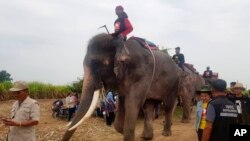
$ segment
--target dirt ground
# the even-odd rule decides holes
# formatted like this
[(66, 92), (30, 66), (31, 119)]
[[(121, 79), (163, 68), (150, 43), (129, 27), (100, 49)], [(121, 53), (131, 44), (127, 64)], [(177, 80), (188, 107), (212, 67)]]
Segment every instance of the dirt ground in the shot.
[[(60, 140), (66, 129), (66, 125), (67, 123), (66, 119), (60, 119), (51, 117), (51, 105), (53, 101), (52, 99), (41, 99), (43, 100), (38, 100), (40, 104), (41, 110), (41, 119), (39, 124), (36, 128), (36, 135), (38, 141), (56, 141)], [(122, 135), (116, 132), (114, 128), (106, 126), (104, 119), (96, 117), (91, 117), (93, 118), (88, 119), (85, 123), (79, 126), (72, 139), (72, 141), (119, 141), (123, 140)], [(172, 132), (172, 136), (166, 137), (161, 135), (163, 127), (163, 116), (161, 115), (158, 119), (154, 120), (153, 124), (154, 128), (154, 136), (153, 141), (197, 141), (197, 139), (194, 127), (194, 110), (192, 114), (192, 119), (191, 123), (185, 124), (180, 122), (180, 117), (175, 116), (173, 120)], [(15, 101), (12, 100), (8, 101), (0, 101), (0, 116), (9, 116), (10, 111), (12, 103)], [(136, 127), (136, 141), (143, 141), (140, 139), (140, 135), (143, 129), (143, 120), (139, 118)], [(6, 127), (0, 122), (0, 141), (6, 140), (5, 139), (8, 131), (8, 127)]]

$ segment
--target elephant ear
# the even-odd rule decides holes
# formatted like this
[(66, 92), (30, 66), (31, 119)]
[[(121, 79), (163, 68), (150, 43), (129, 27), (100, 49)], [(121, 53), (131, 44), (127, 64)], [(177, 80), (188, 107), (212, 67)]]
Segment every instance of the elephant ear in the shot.
[(130, 57), (129, 52), (123, 41), (119, 39), (114, 39), (113, 45), (116, 47), (116, 53), (114, 63), (114, 71), (116, 75), (118, 82), (123, 80), (126, 72), (127, 71), (127, 67), (129, 63)]

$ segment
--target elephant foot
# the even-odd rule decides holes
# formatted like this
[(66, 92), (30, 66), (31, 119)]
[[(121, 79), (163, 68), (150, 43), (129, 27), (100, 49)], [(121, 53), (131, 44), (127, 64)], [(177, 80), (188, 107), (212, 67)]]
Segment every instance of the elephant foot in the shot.
[(153, 137), (142, 137), (142, 136), (140, 137), (144, 140), (152, 140)]
[(172, 134), (172, 132), (170, 131), (163, 131), (162, 134), (164, 136), (171, 136)]
[(115, 128), (117, 132), (123, 134), (123, 128), (121, 126), (114, 124), (114, 128)]
[(147, 140), (152, 140), (153, 138), (153, 133), (145, 133), (143, 132), (141, 136), (142, 139)]
[(190, 123), (190, 120), (188, 119), (182, 119), (181, 122), (184, 123)]

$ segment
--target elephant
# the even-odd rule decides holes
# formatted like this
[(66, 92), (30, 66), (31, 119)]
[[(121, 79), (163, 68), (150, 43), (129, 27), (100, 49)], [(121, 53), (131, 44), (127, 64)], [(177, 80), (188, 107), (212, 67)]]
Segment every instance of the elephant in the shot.
[(201, 87), (201, 86), (205, 85), (205, 81), (203, 78), (203, 77), (196, 73), (185, 67), (185, 72), (183, 76), (182, 75), (182, 80), (180, 85), (179, 96), (180, 96), (182, 101), (183, 113), (181, 122), (185, 123), (189, 123), (191, 119), (191, 114), (192, 108), (194, 104), (195, 96), (195, 91)]
[(79, 108), (75, 116), (70, 124), (61, 141), (68, 141), (75, 131), (77, 126), (83, 122), (89, 115), (95, 102), (90, 101), (95, 101), (98, 96), (97, 90), (104, 86), (105, 90), (110, 89), (117, 89), (118, 93), (118, 106), (114, 123), (114, 127), (119, 133), (123, 134), (123, 141), (135, 141), (135, 130), (136, 122), (139, 111), (142, 107), (145, 115), (144, 120), (144, 127), (141, 138), (148, 139), (153, 139), (153, 128), (152, 123), (154, 116), (154, 105), (160, 102), (164, 102), (165, 120), (162, 135), (167, 136), (171, 136), (171, 131), (172, 113), (178, 92), (180, 80), (181, 72), (172, 60), (170, 56), (160, 51), (150, 49), (145, 47), (136, 40), (132, 38), (129, 39), (125, 42), (120, 39), (105, 33), (100, 33), (91, 38), (87, 47), (87, 52), (83, 62), (84, 74), (84, 79)]

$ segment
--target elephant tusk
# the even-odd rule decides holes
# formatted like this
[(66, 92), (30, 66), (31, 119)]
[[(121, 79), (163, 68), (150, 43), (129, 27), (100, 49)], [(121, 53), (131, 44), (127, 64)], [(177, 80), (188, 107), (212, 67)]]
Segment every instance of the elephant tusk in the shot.
[(73, 122), (69, 122), (67, 125), (68, 128), (72, 123)]
[[(98, 90), (97, 89), (94, 93), (92, 101), (90, 106), (87, 112), (80, 121), (76, 123), (73, 127), (69, 128), (68, 131), (74, 130), (76, 128), (81, 124), (88, 118), (91, 116), (95, 109), (99, 98), (100, 91)], [(72, 123), (69, 123), (69, 127), (71, 124)]]

